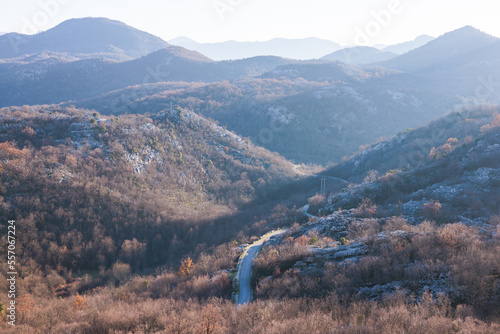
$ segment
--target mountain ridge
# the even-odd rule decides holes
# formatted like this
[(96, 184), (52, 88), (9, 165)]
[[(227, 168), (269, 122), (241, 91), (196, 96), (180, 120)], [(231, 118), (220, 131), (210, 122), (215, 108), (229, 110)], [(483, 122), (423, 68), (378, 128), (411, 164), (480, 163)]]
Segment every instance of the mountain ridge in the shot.
[(84, 58), (104, 56), (118, 60), (128, 60), (140, 57), (168, 46), (167, 42), (158, 37), (127, 25), (122, 22), (105, 18), (88, 17), (67, 20), (52, 28), (34, 35), (26, 35), (15, 33), (6, 34), (0, 37), (0, 58), (4, 59), (17, 57), (27, 54), (31, 54), (47, 51), (67, 53)]
[(372, 47), (362, 46), (355, 47), (351, 47), (343, 49), (327, 55), (321, 58), (323, 60), (335, 61), (339, 61), (348, 64), (366, 64), (388, 60), (394, 58), (398, 56), (397, 54), (392, 52), (382, 51)]
[(388, 46), (385, 47), (381, 49), (381, 51), (392, 52), (400, 55), (422, 46), (435, 39), (436, 38), (428, 35), (421, 35), (414, 39), (415, 40), (400, 43)]
[(499, 39), (483, 32), (471, 26), (466, 26), (444, 34), (424, 45), (407, 53), (387, 61), (380, 62), (379, 65), (410, 72), (415, 72), (446, 61), (459, 56), (479, 49), (499, 40)]
[(272, 55), (290, 59), (305, 60), (319, 58), (325, 54), (333, 52), (341, 48), (339, 44), (328, 40), (313, 37), (298, 39), (275, 38), (270, 40), (264, 41), (246, 42), (230, 41), (211, 43), (200, 43), (187, 37), (181, 36), (169, 41), (169, 43), (193, 49), (202, 53), (215, 60), (226, 60), (247, 58), (251, 57)]

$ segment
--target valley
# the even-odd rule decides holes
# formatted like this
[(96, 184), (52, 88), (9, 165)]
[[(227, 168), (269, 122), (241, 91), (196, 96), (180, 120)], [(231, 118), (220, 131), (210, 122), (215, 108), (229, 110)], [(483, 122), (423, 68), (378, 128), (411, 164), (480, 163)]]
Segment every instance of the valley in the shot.
[[(366, 46), (343, 45), (321, 38), (282, 38), (256, 42), (199, 43), (185, 36), (168, 41), (116, 20), (89, 17), (68, 20), (34, 35), (12, 33), (0, 34), (0, 216), (16, 223), (16, 304), (16, 327), (1, 321), (1, 333), (499, 333), (500, 315), (500, 39), (467, 25), (434, 38), (423, 33), (400, 44)], [(10, 287), (7, 255), (0, 258), (0, 318), (7, 320)], [(0, 235), (2, 250), (12, 245), (6, 233)]]

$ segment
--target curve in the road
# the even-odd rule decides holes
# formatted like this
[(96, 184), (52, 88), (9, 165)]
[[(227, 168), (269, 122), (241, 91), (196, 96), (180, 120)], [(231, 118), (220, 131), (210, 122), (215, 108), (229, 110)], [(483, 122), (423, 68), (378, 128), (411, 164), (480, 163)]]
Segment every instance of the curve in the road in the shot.
[(303, 172), (300, 170), (299, 169), (300, 166), (298, 165), (294, 165), (294, 169), (297, 173), (305, 176), (318, 177), (325, 177), (325, 178), (349, 184), (349, 182), (348, 181), (341, 178), (331, 176), (315, 174), (307, 173)]
[(235, 297), (236, 304), (243, 304), (251, 302), (252, 298), (251, 287), (251, 278), (253, 261), (263, 245), (267, 240), (273, 236), (281, 234), (287, 231), (285, 230), (279, 230), (267, 234), (257, 241), (247, 247), (241, 256), (238, 262), (238, 269), (236, 274), (236, 278), (239, 289)]
[[(257, 241), (247, 247), (239, 259), (237, 267), (237, 272), (235, 278), (235, 284), (238, 288), (235, 292), (234, 300), (238, 305), (249, 303), (252, 299), (251, 282), (252, 268), (253, 262), (264, 243), (273, 236), (286, 232), (286, 230), (279, 230), (266, 234)], [(345, 183), (349, 183), (349, 182), (340, 178), (306, 173), (303, 172), (298, 169), (299, 165), (294, 165), (294, 169), (300, 174), (307, 176), (320, 177), (324, 177)], [(310, 217), (319, 218), (308, 213), (309, 205), (305, 205), (301, 210), (302, 213)]]
[(320, 219), (320, 218), (309, 213), (308, 212), (308, 211), (310, 207), (310, 205), (308, 204), (306, 205), (305, 206), (301, 208), (300, 212), (305, 215), (312, 218)]

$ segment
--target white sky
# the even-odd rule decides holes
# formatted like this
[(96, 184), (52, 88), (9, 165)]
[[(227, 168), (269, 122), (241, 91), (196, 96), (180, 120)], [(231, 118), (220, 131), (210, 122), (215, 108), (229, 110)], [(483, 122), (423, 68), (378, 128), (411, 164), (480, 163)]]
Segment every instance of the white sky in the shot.
[[(67, 19), (79, 17), (106, 17), (122, 21), (132, 26), (168, 40), (180, 36), (186, 36), (201, 42), (214, 42), (230, 40), (247, 41), (268, 40), (276, 37), (291, 38), (317, 37), (332, 40), (342, 44), (392, 44), (409, 40), (423, 34), (431, 35), (436, 37), (444, 33), (466, 25), (470, 25), (500, 38), (500, 1), (496, 0), (343, 0), (143, 0), (26, 0), (19, 1), (0, 0), (0, 32), (25, 32), (33, 33), (33, 27), (40, 31), (48, 29)], [(387, 22), (377, 23), (373, 13), (387, 10), (392, 4), (396, 9)], [(359, 37), (360, 31), (371, 34), (364, 39)]]

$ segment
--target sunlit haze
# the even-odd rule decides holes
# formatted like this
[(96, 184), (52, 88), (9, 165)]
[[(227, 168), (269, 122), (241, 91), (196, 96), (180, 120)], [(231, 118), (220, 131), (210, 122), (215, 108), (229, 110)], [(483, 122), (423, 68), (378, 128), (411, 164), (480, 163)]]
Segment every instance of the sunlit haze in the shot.
[[(500, 36), (500, 24), (498, 24), (499, 2), (491, 0), (444, 0), (440, 1), (428, 0), (411, 1), (407, 0), (362, 0), (358, 1), (318, 0), (275, 0), (271, 1), (257, 0), (145, 0), (140, 2), (129, 0), (114, 1), (80, 0), (27, 0), (20, 2), (2, 2), (0, 14), (0, 31), (27, 33), (46, 30), (70, 18), (87, 17), (105, 17), (122, 21), (129, 25), (156, 35), (166, 40), (181, 36), (186, 36), (200, 42), (216, 42), (229, 40), (246, 41), (262, 41), (278, 37), (285, 38), (295, 38), (316, 37), (331, 40), (344, 45), (361, 44), (369, 45), (382, 44), (392, 44), (412, 39), (423, 34), (438, 36), (446, 32), (469, 25), (495, 36)], [(368, 38), (360, 37), (363, 32)]]

